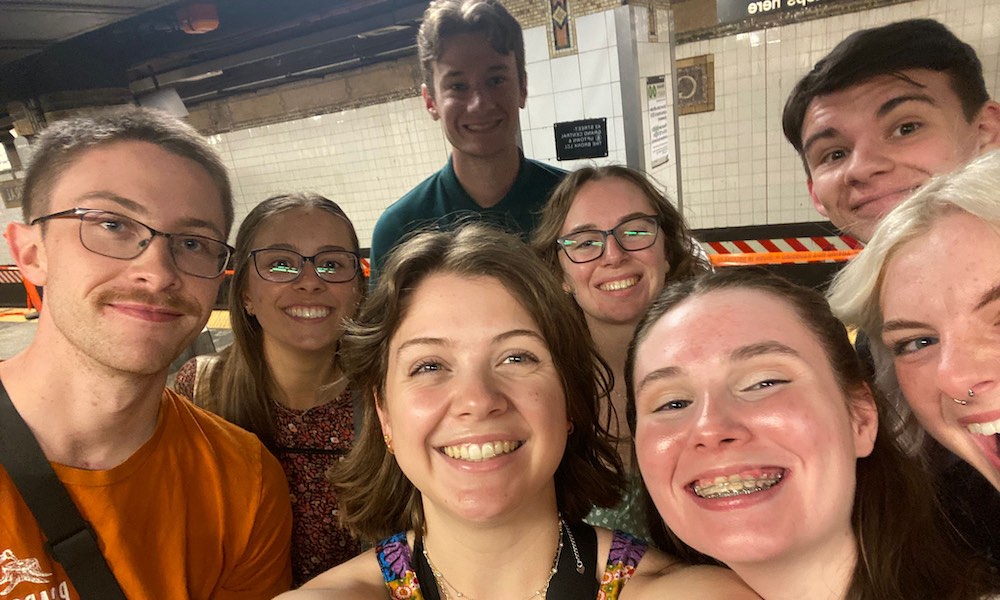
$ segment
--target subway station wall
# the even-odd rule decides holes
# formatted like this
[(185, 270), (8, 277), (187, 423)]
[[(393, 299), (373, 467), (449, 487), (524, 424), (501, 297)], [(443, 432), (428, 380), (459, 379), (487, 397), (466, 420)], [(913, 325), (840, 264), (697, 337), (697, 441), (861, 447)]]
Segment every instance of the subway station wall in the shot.
[[(853, 30), (913, 17), (928, 17), (940, 20), (977, 49), (984, 65), (987, 86), (994, 98), (1000, 95), (1000, 0), (969, 0), (961, 4), (943, 0), (918, 1), (678, 45), (674, 59), (713, 54), (715, 69), (715, 111), (679, 116), (677, 132), (668, 118), (668, 162), (652, 168), (650, 161), (649, 109), (645, 91), (646, 77), (665, 75), (669, 99), (673, 97), (666, 13), (658, 9), (651, 33), (649, 10), (641, 6), (622, 6), (574, 16), (575, 52), (565, 54), (549, 52), (550, 38), (538, 19), (526, 24), (525, 34), (529, 95), (520, 119), (522, 143), (526, 156), (570, 169), (591, 161), (556, 161), (553, 123), (601, 116), (607, 119), (609, 156), (592, 161), (598, 164), (632, 162), (649, 173), (676, 199), (679, 171), (684, 212), (693, 228), (778, 224), (819, 220), (806, 194), (805, 178), (799, 160), (780, 132), (780, 112), (790, 88), (816, 61)], [(210, 138), (231, 169), (236, 197), (236, 225), (260, 200), (277, 193), (298, 190), (316, 191), (338, 201), (356, 224), (362, 246), (369, 246), (372, 227), (384, 208), (443, 165), (450, 149), (438, 123), (429, 118), (420, 97), (411, 91), (401, 99), (214, 134)], [(0, 211), (1, 224), (20, 218), (19, 209)], [(12, 262), (3, 244), (0, 262)], [(622, 30), (621, 13), (627, 14), (627, 26)], [(626, 146), (641, 150), (627, 157)]]
[[(676, 46), (675, 59), (713, 54), (715, 69), (715, 111), (678, 116), (678, 133), (669, 119), (669, 162), (653, 168), (650, 163), (648, 103), (645, 92), (645, 78), (665, 74), (670, 90), (671, 68), (664, 10), (657, 13), (655, 38), (649, 37), (649, 14), (644, 6), (623, 7), (576, 17), (577, 53), (552, 58), (545, 26), (525, 29), (529, 97), (520, 117), (524, 155), (568, 169), (589, 163), (626, 163), (626, 138), (639, 135), (642, 152), (636, 165), (648, 172), (676, 199), (678, 162), (682, 185), (684, 213), (694, 228), (705, 228), (818, 221), (807, 192), (800, 160), (781, 134), (780, 113), (792, 85), (838, 42), (855, 30), (913, 17), (937, 18), (976, 48), (983, 63), (988, 88), (994, 97), (1000, 95), (1000, 0), (972, 0), (962, 5), (936, 0), (918, 1)], [(338, 201), (356, 223), (362, 247), (369, 245), (372, 227), (383, 209), (446, 162), (449, 148), (438, 123), (430, 118), (419, 95), (385, 103), (221, 134), (212, 138), (232, 169), (237, 197), (237, 225), (252, 207), (271, 194), (292, 190), (313, 190)], [(607, 117), (609, 157), (587, 161), (557, 161), (552, 127), (555, 122)], [(618, 39), (614, 11), (629, 11), (634, 45)], [(634, 61), (638, 79), (622, 81), (619, 63)], [(637, 127), (627, 128), (630, 114), (637, 111)], [(678, 135), (679, 157), (675, 153), (673, 135)]]
[[(214, 135), (211, 139), (230, 168), (235, 188), (237, 225), (256, 204), (270, 195), (291, 190), (316, 191), (340, 203), (355, 224), (362, 247), (370, 246), (372, 229), (379, 215), (390, 204), (446, 163), (450, 149), (439, 123), (432, 120), (420, 95), (395, 101)], [(520, 113), (522, 144), (526, 156), (570, 169), (590, 161), (557, 161), (553, 130), (554, 122), (601, 117), (608, 118), (609, 156), (594, 162), (624, 162), (622, 115), (618, 75), (612, 11), (579, 17), (575, 26), (581, 34), (578, 54), (550, 59), (544, 26), (525, 29), (526, 59), (529, 87), (527, 105)]]
[(944, 0), (917, 1), (682, 45), (676, 48), (676, 59), (713, 53), (715, 62), (715, 111), (679, 117), (684, 213), (693, 227), (702, 228), (790, 223), (820, 220), (808, 197), (803, 169), (796, 153), (782, 135), (780, 119), (785, 99), (797, 80), (838, 43), (853, 31), (901, 20), (926, 17), (939, 20), (977, 50), (984, 67), (987, 88), (995, 99), (1000, 93), (1000, 0), (972, 0), (960, 4)]

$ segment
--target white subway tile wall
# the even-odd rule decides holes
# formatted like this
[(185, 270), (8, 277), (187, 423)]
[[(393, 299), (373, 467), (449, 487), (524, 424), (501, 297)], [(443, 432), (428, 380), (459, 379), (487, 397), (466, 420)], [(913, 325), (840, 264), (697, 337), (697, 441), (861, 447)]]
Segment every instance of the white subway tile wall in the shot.
[(942, 0), (918, 0), (913, 2), (683, 45), (676, 47), (676, 59), (712, 53), (715, 61), (715, 112), (680, 116), (680, 139), (684, 213), (693, 227), (700, 228), (800, 222), (821, 220), (808, 197), (801, 161), (781, 133), (781, 112), (787, 96), (798, 79), (840, 41), (855, 30), (910, 18), (928, 17), (941, 21), (976, 49), (983, 63), (987, 87), (993, 97), (1000, 95), (1000, 2), (996, 0), (974, 0), (959, 5)]
[(421, 98), (415, 97), (397, 101), (213, 136), (213, 140), (230, 168), (235, 188), (237, 226), (251, 209), (264, 199), (274, 194), (291, 191), (312, 191), (323, 195), (339, 203), (355, 224), (362, 246), (370, 245), (372, 228), (384, 208), (443, 165), (447, 159), (449, 149), (440, 127), (426, 112)]
[[(972, 0), (958, 5), (948, 0), (918, 0), (908, 3), (682, 45), (674, 49), (677, 59), (712, 53), (715, 64), (715, 111), (679, 117), (684, 213), (696, 228), (799, 222), (819, 220), (807, 196), (802, 165), (780, 131), (780, 112), (790, 88), (816, 61), (853, 30), (913, 17), (938, 18), (977, 50), (984, 66), (988, 88), (994, 97), (1000, 95), (1000, 0)], [(211, 138), (231, 169), (236, 197), (236, 227), (258, 202), (275, 193), (306, 190), (321, 193), (340, 203), (356, 225), (362, 246), (369, 246), (373, 226), (382, 210), (443, 165), (450, 149), (438, 123), (429, 118), (419, 97), (218, 135)], [(640, 82), (620, 82), (614, 11), (576, 17), (579, 54), (551, 60), (544, 26), (525, 29), (529, 98), (522, 116), (522, 141), (526, 155), (567, 169), (586, 164), (625, 163), (625, 147), (621, 85), (644, 86), (646, 76), (670, 75), (665, 13), (657, 14), (658, 42), (648, 42), (648, 15), (644, 7), (635, 6)], [(556, 120), (608, 117), (609, 157), (592, 161), (556, 161), (553, 128)], [(673, 198), (676, 194), (675, 160), (671, 141), (669, 163), (649, 170)], [(648, 110), (643, 86), (641, 90), (643, 128), (648, 162)], [(20, 218), (20, 209), (0, 210), (0, 225)], [(12, 262), (5, 244), (0, 251), (0, 263)]]
[[(624, 129), (622, 123), (621, 85), (619, 75), (617, 40), (613, 10), (575, 17), (578, 54), (550, 59), (544, 26), (525, 29), (526, 58), (528, 77), (527, 119), (522, 118), (521, 126), (526, 156), (570, 170), (584, 165), (618, 163), (625, 163)], [(607, 119), (609, 156), (591, 160), (557, 161), (553, 125), (559, 122), (603, 117)], [(536, 83), (534, 77), (550, 73), (551, 82), (547, 84)]]

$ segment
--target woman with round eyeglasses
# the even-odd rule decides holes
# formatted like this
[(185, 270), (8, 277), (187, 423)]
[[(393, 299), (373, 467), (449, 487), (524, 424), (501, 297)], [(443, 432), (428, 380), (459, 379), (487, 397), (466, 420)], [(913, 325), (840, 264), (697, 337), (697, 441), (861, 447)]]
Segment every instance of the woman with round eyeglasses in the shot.
[(642, 173), (626, 167), (615, 165), (580, 169), (568, 175), (553, 192), (546, 205), (532, 239), (534, 249), (560, 278), (580, 309), (601, 357), (611, 366), (615, 382), (603, 405), (611, 420), (609, 429), (618, 441), (618, 451), (629, 472), (631, 484), (622, 504), (613, 509), (595, 509), (587, 520), (594, 525), (621, 529), (642, 537), (647, 536), (641, 500), (641, 483), (633, 464), (631, 440), (625, 417), (626, 402), (623, 382), (626, 351), (638, 321), (667, 281), (683, 280), (711, 270), (697, 243), (691, 236), (683, 217), (670, 202)]
[(252, 432), (278, 457), (287, 475), (293, 503), (293, 584), (298, 586), (317, 574), (358, 554), (359, 544), (335, 522), (336, 499), (324, 480), (324, 473), (352, 447), (355, 416), (351, 392), (340, 366), (338, 350), (345, 319), (354, 315), (366, 287), (359, 264), (358, 241), (353, 224), (337, 204), (317, 194), (297, 193), (271, 197), (254, 208), (244, 220), (237, 235), (235, 272), (229, 292), (229, 307), (234, 343), (218, 354), (193, 358), (180, 369), (175, 387), (197, 403)]

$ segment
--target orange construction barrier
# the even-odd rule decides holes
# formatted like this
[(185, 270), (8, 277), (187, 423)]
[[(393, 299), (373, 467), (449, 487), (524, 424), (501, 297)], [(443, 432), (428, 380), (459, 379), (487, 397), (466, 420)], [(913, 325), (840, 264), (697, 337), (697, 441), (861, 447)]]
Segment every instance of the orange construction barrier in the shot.
[(25, 278), (16, 265), (0, 265), (0, 283), (16, 284), (18, 282), (22, 283), (26, 292), (26, 305), (25, 314), (26, 318), (36, 318), (42, 306), (41, 298), (37, 287)]
[(851, 249), (848, 250), (810, 251), (788, 252), (772, 252), (729, 254), (710, 254), (709, 258), (713, 266), (719, 267), (726, 266), (736, 266), (770, 264), (800, 264), (822, 262), (844, 262), (858, 254), (861, 249)]

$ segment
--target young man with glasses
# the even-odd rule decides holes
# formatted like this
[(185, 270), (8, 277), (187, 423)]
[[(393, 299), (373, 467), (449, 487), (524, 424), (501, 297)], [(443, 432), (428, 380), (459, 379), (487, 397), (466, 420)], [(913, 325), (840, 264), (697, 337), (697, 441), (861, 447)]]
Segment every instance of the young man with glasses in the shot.
[[(5, 231), (13, 258), (26, 278), (44, 287), (44, 299), (35, 337), (26, 350), (0, 365), (0, 379), (11, 401), (96, 538), (98, 547), (127, 598), (269, 598), (289, 586), (290, 502), (281, 467), (255, 437), (198, 408), (164, 387), (170, 362), (196, 337), (208, 319), (231, 249), (225, 242), (233, 220), (231, 189), (224, 165), (195, 130), (165, 115), (139, 108), (52, 124), (38, 139), (23, 191), (24, 223), (11, 223)], [(0, 538), (17, 561), (34, 563), (33, 576), (21, 578), (7, 591), (15, 597), (80, 597), (62, 565), (49, 554), (44, 534), (6, 471), (0, 472)]]
[(527, 83), (522, 27), (497, 0), (435, 0), (426, 11), (416, 40), (423, 78), (422, 94), (426, 109), (433, 119), (440, 122), (452, 150), (448, 163), (385, 210), (374, 227), (371, 251), (373, 277), (377, 272), (387, 253), (416, 230), (430, 225), (447, 226), (470, 214), (527, 237), (535, 225), (536, 216), (548, 195), (566, 173), (562, 170), (524, 157), (519, 147), (519, 109), (526, 105)]

